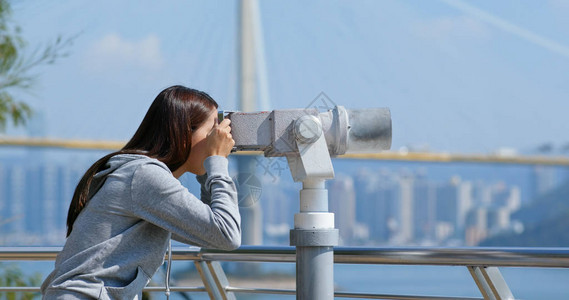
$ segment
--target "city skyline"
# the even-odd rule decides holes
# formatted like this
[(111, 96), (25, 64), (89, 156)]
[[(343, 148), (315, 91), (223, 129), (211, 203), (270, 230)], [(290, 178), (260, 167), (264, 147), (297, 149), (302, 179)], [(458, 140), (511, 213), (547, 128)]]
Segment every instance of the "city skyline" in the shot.
[[(502, 166), (486, 165), (485, 172), (498, 174), (503, 180), (477, 178), (480, 173), (446, 164), (448, 170), (411, 163), (390, 163), (372, 161), (362, 164), (349, 164), (335, 160), (336, 179), (328, 181), (330, 211), (336, 213), (336, 226), (340, 231), (341, 245), (475, 245), (486, 237), (505, 231), (523, 230), (523, 225), (511, 219), (511, 214), (524, 205), (530, 204), (535, 197), (552, 189), (568, 178), (566, 169), (538, 166), (515, 169), (516, 178), (509, 178), (512, 174)], [(76, 183), (97, 153), (83, 153), (82, 159), (75, 159), (72, 165), (50, 159), (50, 155), (35, 149), (22, 154), (18, 159), (4, 157), (0, 162), (0, 205), (3, 243), (40, 244), (62, 244), (64, 240), (66, 212)], [(298, 193), (301, 184), (293, 182), (283, 159), (271, 159), (259, 158), (253, 176), (260, 185), (258, 202), (263, 212), (261, 219), (257, 224), (262, 224), (264, 242), (284, 245), (288, 244), (288, 232), (293, 226), (293, 215), (299, 211)], [(199, 187), (193, 175), (188, 173), (179, 179), (194, 194), (199, 195)], [(234, 159), (230, 159), (230, 171), (233, 177), (237, 176)]]

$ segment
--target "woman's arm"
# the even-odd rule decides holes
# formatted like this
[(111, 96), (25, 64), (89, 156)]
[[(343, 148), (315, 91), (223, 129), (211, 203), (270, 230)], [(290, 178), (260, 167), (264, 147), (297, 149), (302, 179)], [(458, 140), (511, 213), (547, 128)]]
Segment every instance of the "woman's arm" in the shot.
[(211, 195), (210, 191), (206, 188), (206, 182), (208, 178), (208, 174), (206, 173), (202, 175), (196, 175), (196, 179), (200, 185), (200, 197), (201, 201), (208, 205), (210, 204), (211, 200)]
[(170, 231), (177, 240), (201, 247), (216, 248), (231, 250), (239, 247), (241, 242), (241, 230), (236, 187), (229, 175), (227, 169), (228, 160), (221, 156), (211, 156), (206, 159), (204, 163), (208, 176), (202, 188), (211, 195), (208, 206), (193, 195), (175, 179), (169, 171), (156, 164), (148, 164), (142, 165), (135, 171), (131, 185), (132, 210), (136, 216)]

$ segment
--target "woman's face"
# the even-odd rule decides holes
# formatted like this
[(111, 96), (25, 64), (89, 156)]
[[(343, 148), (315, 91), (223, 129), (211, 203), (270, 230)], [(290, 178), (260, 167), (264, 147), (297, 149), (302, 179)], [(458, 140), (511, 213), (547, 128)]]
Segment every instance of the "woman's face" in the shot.
[(213, 109), (207, 119), (197, 129), (192, 132), (191, 151), (188, 159), (181, 168), (174, 172), (174, 176), (179, 177), (185, 172), (190, 172), (198, 175), (202, 175), (206, 173), (206, 171), (203, 165), (204, 161), (207, 157), (206, 138), (208, 134), (217, 123), (217, 110)]

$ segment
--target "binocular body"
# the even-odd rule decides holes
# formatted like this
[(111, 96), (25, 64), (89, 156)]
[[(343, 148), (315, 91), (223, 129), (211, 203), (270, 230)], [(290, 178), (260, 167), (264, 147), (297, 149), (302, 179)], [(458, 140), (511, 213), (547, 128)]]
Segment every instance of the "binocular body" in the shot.
[(386, 108), (377, 108), (354, 110), (346, 109), (341, 106), (337, 106), (322, 113), (315, 109), (293, 109), (253, 112), (219, 112), (219, 120), (227, 118), (231, 119), (232, 135), (235, 142), (234, 151), (263, 151), (266, 157), (291, 156), (299, 155), (298, 143), (309, 144), (324, 135), (330, 156), (335, 156), (350, 153), (375, 153), (391, 148), (392, 131), (390, 110)]

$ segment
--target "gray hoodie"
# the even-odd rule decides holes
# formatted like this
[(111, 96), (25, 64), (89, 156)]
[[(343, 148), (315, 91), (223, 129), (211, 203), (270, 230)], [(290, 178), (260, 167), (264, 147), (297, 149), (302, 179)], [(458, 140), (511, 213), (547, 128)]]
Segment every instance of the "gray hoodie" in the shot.
[(201, 185), (201, 201), (189, 192), (172, 174), (163, 162), (141, 155), (116, 155), (109, 160), (106, 169), (96, 174), (92, 184), (94, 195), (76, 219), (73, 229), (55, 263), (55, 269), (45, 280), (41, 289), (45, 299), (140, 299), (142, 290), (163, 262), (170, 237), (181, 242), (202, 247), (232, 250), (240, 246), (241, 234), (236, 188), (228, 173), (228, 160), (221, 156), (210, 156), (203, 162), (208, 175), (196, 176)]

